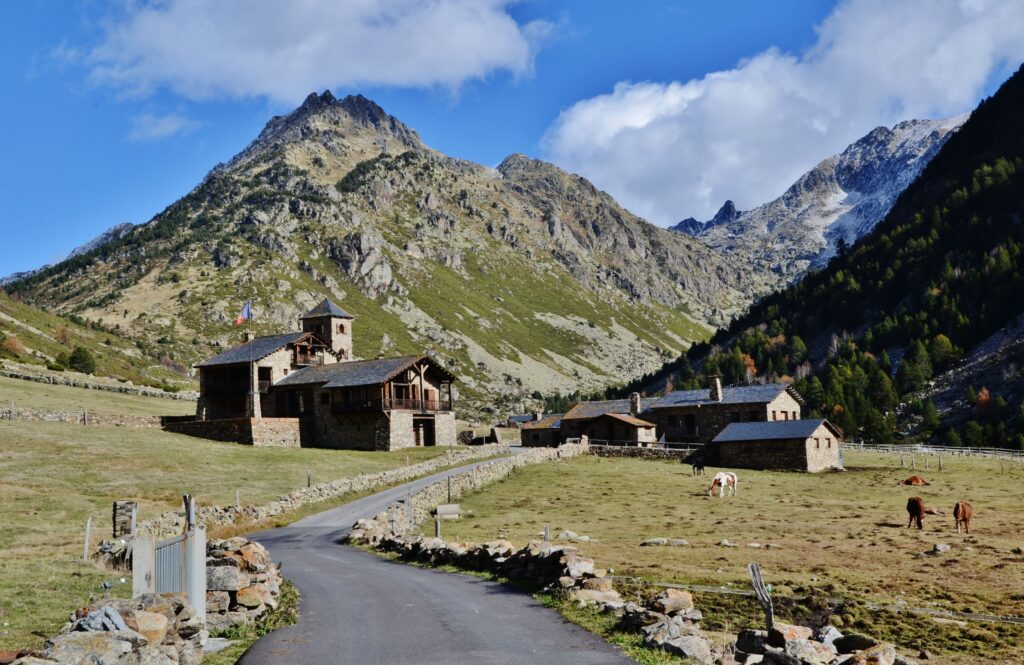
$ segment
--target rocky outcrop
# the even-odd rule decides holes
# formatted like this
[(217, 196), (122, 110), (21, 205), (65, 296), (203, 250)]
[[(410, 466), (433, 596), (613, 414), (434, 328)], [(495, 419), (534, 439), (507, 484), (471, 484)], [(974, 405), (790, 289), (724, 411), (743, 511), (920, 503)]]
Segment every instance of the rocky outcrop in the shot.
[(713, 219), (705, 223), (689, 218), (672, 229), (698, 237), (720, 251), (749, 259), (754, 266), (777, 273), (791, 281), (810, 267), (821, 267), (835, 254), (840, 242), (851, 245), (872, 230), (886, 215), (904, 189), (915, 179), (948, 139), (966, 120), (966, 115), (945, 120), (910, 120), (891, 127), (878, 127), (845, 149), (841, 154), (828, 158), (802, 176), (779, 198), (748, 211), (739, 212), (729, 200)]

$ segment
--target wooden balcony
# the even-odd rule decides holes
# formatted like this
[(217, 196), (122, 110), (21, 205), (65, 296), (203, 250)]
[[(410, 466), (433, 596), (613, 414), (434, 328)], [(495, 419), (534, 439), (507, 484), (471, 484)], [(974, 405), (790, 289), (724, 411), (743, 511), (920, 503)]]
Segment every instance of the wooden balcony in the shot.
[(403, 399), (392, 398), (352, 402), (336, 402), (332, 404), (332, 412), (336, 414), (362, 413), (379, 412), (395, 410), (406, 410), (424, 413), (447, 412), (452, 411), (452, 402), (445, 400)]
[(296, 354), (294, 363), (299, 366), (316, 366), (324, 364), (323, 357), (318, 355), (312, 354), (308, 355), (304, 354)]

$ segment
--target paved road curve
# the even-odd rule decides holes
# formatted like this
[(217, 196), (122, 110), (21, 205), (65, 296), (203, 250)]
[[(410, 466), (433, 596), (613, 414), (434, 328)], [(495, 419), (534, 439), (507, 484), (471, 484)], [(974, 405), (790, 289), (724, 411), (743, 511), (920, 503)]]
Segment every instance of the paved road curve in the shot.
[(478, 578), (430, 570), (392, 562), (338, 543), (356, 519), (374, 515), (413, 490), (457, 472), (471, 469), (473, 464), (406, 484), (253, 537), (269, 548), (273, 558), (283, 564), (283, 574), (301, 590), (299, 622), (262, 638), (238, 661), (244, 665), (618, 665), (635, 663), (614, 647), (541, 606), (529, 596)]

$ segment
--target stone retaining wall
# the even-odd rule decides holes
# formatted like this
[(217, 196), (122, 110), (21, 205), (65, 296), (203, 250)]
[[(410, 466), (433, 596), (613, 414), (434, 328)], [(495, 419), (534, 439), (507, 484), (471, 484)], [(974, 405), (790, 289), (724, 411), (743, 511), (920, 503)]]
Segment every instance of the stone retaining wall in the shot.
[(14, 406), (0, 407), (0, 420), (13, 420), (55, 422), (89, 425), (108, 425), (138, 427), (161, 427), (161, 416), (147, 416), (104, 414), (93, 413), (88, 411), (67, 411), (25, 408)]
[(55, 372), (42, 373), (28, 372), (11, 367), (7, 362), (0, 369), (0, 376), (54, 385), (62, 385), (80, 388), (176, 400), (195, 401), (198, 397), (198, 393), (194, 391), (185, 391), (173, 393), (151, 387), (135, 385), (129, 382), (124, 384), (110, 384), (88, 379), (85, 375), (59, 373)]

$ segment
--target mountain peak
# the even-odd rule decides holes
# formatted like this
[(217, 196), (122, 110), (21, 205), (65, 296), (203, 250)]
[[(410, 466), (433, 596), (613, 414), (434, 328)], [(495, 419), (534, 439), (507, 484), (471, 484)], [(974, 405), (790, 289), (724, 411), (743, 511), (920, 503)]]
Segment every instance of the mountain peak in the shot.
[(732, 200), (726, 200), (714, 217), (708, 223), (708, 225), (714, 225), (727, 224), (739, 218), (743, 214), (736, 207)]

